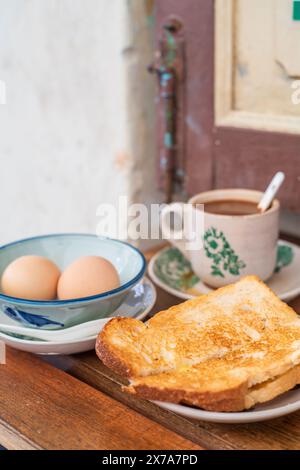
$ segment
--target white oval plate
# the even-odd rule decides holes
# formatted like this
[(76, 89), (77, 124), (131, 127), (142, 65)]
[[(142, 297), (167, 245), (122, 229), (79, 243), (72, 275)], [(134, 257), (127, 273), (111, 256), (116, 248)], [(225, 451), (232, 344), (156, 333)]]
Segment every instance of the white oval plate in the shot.
[[(199, 280), (192, 285), (185, 287), (173, 287), (178, 283), (180, 284), (181, 279), (191, 278), (195, 275), (192, 270), (189, 263), (180, 255), (176, 257), (177, 248), (172, 247), (161, 249), (151, 260), (148, 267), (148, 274), (155, 284), (171, 294), (182, 299), (187, 300), (203, 294), (209, 293), (213, 290)], [(280, 299), (287, 302), (300, 295), (300, 246), (294, 244), (283, 240), (279, 240), (278, 245), (278, 250), (283, 247), (291, 253), (291, 260), (285, 264), (284, 257), (279, 258), (279, 263), (277, 266), (277, 272), (275, 272), (270, 280), (265, 283), (277, 294)], [(168, 252), (172, 255), (174, 255), (174, 259), (168, 260)], [(160, 263), (160, 269), (157, 268)]]
[(232, 424), (257, 422), (264, 421), (280, 417), (296, 411), (300, 409), (300, 388), (298, 388), (285, 393), (266, 404), (258, 405), (252, 411), (236, 412), (212, 412), (177, 404), (155, 401), (156, 404), (163, 408), (186, 417), (201, 421)]
[[(73, 341), (56, 342), (31, 340), (18, 338), (0, 332), (0, 339), (13, 348), (28, 352), (39, 354), (52, 355), (64, 354), (64, 355), (84, 352), (95, 349), (96, 336)], [(153, 284), (146, 276), (138, 285), (131, 289), (121, 306), (117, 309), (114, 316), (121, 316), (132, 317), (140, 320), (144, 319), (153, 307), (156, 301), (156, 290)], [(0, 312), (0, 323), (15, 324), (13, 321)]]

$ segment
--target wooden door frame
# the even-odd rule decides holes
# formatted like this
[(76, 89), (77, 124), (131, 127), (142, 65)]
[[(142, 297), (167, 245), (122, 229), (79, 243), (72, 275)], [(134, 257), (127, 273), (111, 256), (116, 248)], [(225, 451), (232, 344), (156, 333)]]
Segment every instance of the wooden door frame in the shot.
[(300, 135), (246, 128), (232, 126), (232, 122), (221, 122), (215, 119), (214, 86), (215, 24), (214, 0), (156, 0), (156, 33), (158, 37), (165, 20), (172, 14), (177, 16), (184, 25), (185, 47), (187, 74), (185, 86), (186, 98), (186, 110), (184, 118), (185, 130), (185, 150), (186, 190), (189, 195), (212, 188), (229, 187), (243, 187), (263, 190), (275, 171), (280, 169), (286, 172), (286, 182), (279, 196), (283, 206), (296, 212), (300, 212)]

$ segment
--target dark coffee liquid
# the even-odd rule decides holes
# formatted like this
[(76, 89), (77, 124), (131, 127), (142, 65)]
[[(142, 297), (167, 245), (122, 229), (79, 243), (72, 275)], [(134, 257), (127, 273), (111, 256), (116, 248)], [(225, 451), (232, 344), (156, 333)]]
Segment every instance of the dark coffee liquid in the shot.
[(236, 216), (256, 214), (260, 212), (257, 207), (257, 203), (241, 200), (220, 200), (218, 201), (214, 201), (208, 202), (204, 204), (204, 211), (208, 213), (223, 215), (227, 215)]

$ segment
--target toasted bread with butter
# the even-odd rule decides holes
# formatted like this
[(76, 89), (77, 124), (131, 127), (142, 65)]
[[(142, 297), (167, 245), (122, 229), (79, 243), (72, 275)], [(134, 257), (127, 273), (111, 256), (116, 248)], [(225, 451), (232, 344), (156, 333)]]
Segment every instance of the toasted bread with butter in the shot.
[(100, 359), (111, 369), (130, 380), (130, 385), (124, 388), (127, 392), (134, 393), (147, 399), (183, 403), (209, 410), (220, 411), (238, 411), (252, 407), (257, 403), (265, 402), (287, 391), (300, 382), (300, 319), (293, 309), (280, 300), (264, 283), (254, 276), (247, 276), (236, 283), (219, 289), (213, 292), (185, 302), (157, 314), (146, 323), (130, 318), (115, 318), (108, 323), (98, 337), (96, 345), (96, 351)]

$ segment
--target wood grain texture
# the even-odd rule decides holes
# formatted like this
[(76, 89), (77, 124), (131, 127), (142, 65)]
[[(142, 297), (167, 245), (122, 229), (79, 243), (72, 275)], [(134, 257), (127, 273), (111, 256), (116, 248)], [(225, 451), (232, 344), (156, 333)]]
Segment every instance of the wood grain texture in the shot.
[(0, 441), (2, 445), (0, 448), (2, 450), (3, 445), (5, 449), (12, 450), (42, 450), (37, 444), (33, 442), (28, 438), (20, 433), (15, 429), (11, 427), (6, 423), (2, 420), (0, 420)]
[[(12, 350), (8, 348), (7, 353), (7, 365), (0, 366), (0, 443), (10, 449), (129, 449), (198, 449), (198, 446), (148, 419), (84, 383), (42, 361), (36, 356)], [(93, 353), (90, 358), (95, 358)]]
[(230, 187), (255, 188), (259, 190), (264, 190), (274, 173), (279, 169), (285, 172), (286, 176), (286, 180), (278, 195), (282, 205), (296, 211), (300, 211), (300, 160), (299, 156), (300, 140), (300, 136), (283, 134), (270, 133), (250, 130), (219, 127), (216, 132), (215, 158), (216, 160), (215, 187), (218, 188)]

